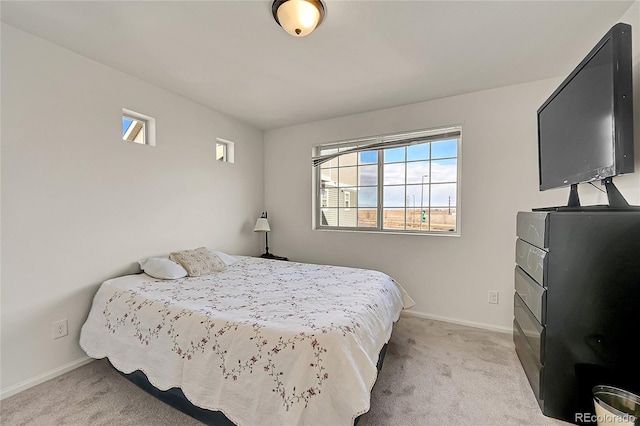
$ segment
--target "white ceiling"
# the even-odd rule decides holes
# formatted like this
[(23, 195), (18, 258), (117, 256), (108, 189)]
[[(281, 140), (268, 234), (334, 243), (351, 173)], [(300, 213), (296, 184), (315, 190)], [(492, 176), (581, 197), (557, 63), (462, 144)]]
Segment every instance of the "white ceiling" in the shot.
[(2, 21), (112, 67), (237, 118), (260, 129), (270, 129), (547, 78), (567, 75), (600, 38), (634, 2), (627, 1), (326, 1), (327, 17), (315, 32), (304, 38), (294, 38), (279, 27), (271, 17), (271, 0), (255, 1), (1, 1)]

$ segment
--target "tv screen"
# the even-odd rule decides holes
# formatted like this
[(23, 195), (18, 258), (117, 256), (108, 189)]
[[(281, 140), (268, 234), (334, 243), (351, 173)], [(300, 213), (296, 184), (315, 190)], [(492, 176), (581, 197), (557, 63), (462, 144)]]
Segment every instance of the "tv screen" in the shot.
[(633, 172), (633, 116), (632, 81), (631, 26), (617, 23), (603, 38), (540, 108), (538, 114), (539, 180), (541, 190), (604, 179), (625, 173)]

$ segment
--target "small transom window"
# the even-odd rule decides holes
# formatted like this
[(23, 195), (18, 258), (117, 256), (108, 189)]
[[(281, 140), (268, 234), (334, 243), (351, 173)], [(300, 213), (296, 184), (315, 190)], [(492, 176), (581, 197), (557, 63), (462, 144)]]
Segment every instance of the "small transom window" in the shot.
[(122, 116), (122, 137), (124, 141), (132, 142), (144, 145), (155, 145), (155, 120), (152, 118), (130, 110), (123, 109)]
[(215, 157), (217, 161), (229, 163), (234, 163), (235, 158), (234, 142), (224, 139), (220, 138), (216, 138), (215, 151)]

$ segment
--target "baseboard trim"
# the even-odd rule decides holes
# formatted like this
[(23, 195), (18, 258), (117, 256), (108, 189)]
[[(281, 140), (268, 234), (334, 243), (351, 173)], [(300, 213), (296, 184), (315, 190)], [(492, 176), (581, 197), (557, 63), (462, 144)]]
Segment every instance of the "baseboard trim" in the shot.
[(511, 334), (513, 330), (509, 327), (495, 326), (497, 325), (483, 323), (472, 321), (465, 320), (437, 315), (430, 314), (418, 311), (410, 310), (405, 310), (401, 312), (403, 316), (410, 316), (446, 322), (454, 324), (466, 326), (488, 330)]
[(86, 356), (79, 359), (54, 369), (27, 380), (20, 382), (5, 389), (2, 389), (0, 393), (0, 400), (7, 398), (30, 388), (59, 376), (82, 366), (94, 361), (94, 359)]

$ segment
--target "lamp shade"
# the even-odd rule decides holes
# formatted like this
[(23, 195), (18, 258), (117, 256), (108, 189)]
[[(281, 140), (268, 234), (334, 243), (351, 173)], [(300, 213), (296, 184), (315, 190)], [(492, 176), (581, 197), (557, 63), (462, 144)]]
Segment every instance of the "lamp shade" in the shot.
[(272, 10), (274, 17), (281, 27), (290, 34), (297, 37), (305, 36), (309, 34), (321, 23), (324, 16), (324, 5), (318, 0), (275, 0), (272, 6)]
[(268, 222), (266, 218), (258, 218), (255, 225), (254, 232), (271, 232), (270, 227)]

